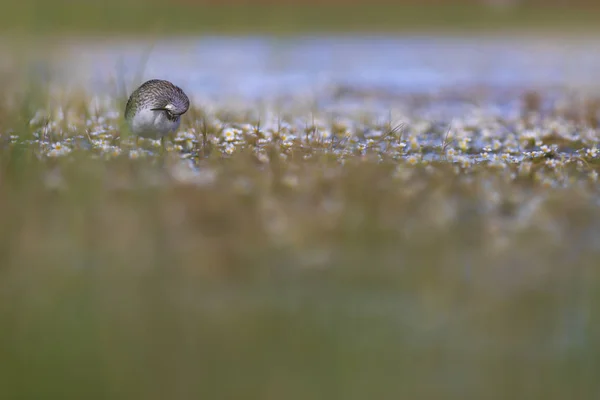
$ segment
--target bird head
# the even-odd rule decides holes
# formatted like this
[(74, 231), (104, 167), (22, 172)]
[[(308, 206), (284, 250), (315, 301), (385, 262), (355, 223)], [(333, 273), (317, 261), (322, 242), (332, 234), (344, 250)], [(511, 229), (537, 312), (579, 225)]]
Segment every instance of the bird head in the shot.
[(189, 106), (189, 101), (186, 101), (186, 99), (181, 100), (177, 99), (178, 100), (170, 102), (165, 105), (160, 107), (155, 107), (151, 109), (154, 111), (160, 111), (165, 112), (168, 119), (171, 120), (176, 120), (188, 110)]

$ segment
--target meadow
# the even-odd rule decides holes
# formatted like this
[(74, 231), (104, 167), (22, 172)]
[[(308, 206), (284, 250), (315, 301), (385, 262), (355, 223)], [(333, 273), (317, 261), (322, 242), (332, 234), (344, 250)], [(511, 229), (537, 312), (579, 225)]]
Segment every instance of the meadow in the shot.
[[(300, 110), (287, 115), (265, 110), (191, 109), (180, 132), (163, 147), (150, 139), (136, 146), (121, 123), (118, 104), (91, 102), (84, 96), (49, 102), (25, 96), (2, 106), (1, 230), (0, 337), (3, 398), (307, 398), (348, 398), (416, 396), (452, 398), (593, 398), (597, 392), (599, 322), (593, 308), (599, 299), (598, 246), (598, 103), (586, 98), (542, 113), (535, 93), (522, 96), (520, 113), (501, 119), (483, 114), (448, 125), (418, 118), (417, 109), (433, 99), (419, 98), (398, 122), (363, 115), (331, 115)], [(39, 110), (34, 104), (55, 104)]]
[[(165, 141), (133, 140), (121, 116), (127, 92), (148, 73), (141, 73), (121, 88), (118, 78), (109, 83), (57, 51), (54, 56), (72, 67), (57, 67), (69, 81), (81, 73), (106, 91), (64, 86), (33, 61), (0, 64), (0, 399), (196, 399), (343, 399), (388, 398), (501, 399), (593, 399), (600, 394), (596, 373), (600, 365), (600, 322), (596, 307), (600, 299), (600, 188), (600, 99), (592, 61), (573, 73), (581, 85), (570, 87), (502, 85), (488, 89), (477, 83), (446, 89), (414, 92), (393, 87), (335, 86), (309, 97), (310, 88), (259, 100), (228, 101), (197, 95), (205, 81), (189, 79), (192, 104), (178, 132)], [(191, 64), (148, 61), (149, 69), (184, 77), (205, 73), (217, 83), (205, 90), (225, 87), (217, 70), (252, 95), (255, 85), (263, 90), (280, 71), (232, 61), (240, 70)], [(27, 1), (13, 5), (32, 21), (46, 12), (64, 16), (46, 20), (48, 31), (72, 34), (57, 27), (61, 17), (82, 35), (106, 31), (106, 19), (68, 19), (64, 7), (27, 13)], [(459, 76), (465, 65), (475, 78), (472, 55), (457, 49), (445, 65)], [(340, 61), (349, 71), (368, 44), (340, 46), (351, 58)], [(538, 75), (552, 80), (550, 61), (569, 58), (560, 54), (553, 59), (540, 56)], [(423, 71), (435, 64), (435, 45), (424, 41)], [(128, 28), (127, 8), (114, 20), (120, 36)], [(71, 12), (84, 16), (98, 4), (76, 2)], [(282, 86), (297, 89), (306, 84), (281, 75)], [(192, 28), (193, 22), (173, 11), (172, 20)], [(21, 41), (2, 54), (27, 53)], [(215, 16), (214, 26), (237, 26)], [(296, 22), (308, 32), (319, 27)], [(23, 21), (14, 25), (32, 33)], [(239, 17), (250, 25), (262, 21)], [(90, 53), (73, 51), (86, 60)]]

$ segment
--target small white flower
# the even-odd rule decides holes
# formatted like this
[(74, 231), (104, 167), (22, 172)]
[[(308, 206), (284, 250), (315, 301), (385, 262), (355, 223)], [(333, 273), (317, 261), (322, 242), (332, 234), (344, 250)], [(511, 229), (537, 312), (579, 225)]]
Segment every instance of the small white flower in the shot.
[(213, 135), (209, 135), (208, 137), (208, 141), (212, 144), (214, 145), (218, 145), (220, 142), (220, 138), (217, 136)]
[(332, 137), (332, 133), (330, 130), (324, 129), (319, 131), (319, 135), (321, 140), (326, 140)]
[(68, 154), (72, 151), (69, 147), (63, 146), (54, 146), (54, 143), (52, 147), (52, 149), (46, 154), (50, 157), (58, 157), (63, 156)]
[(111, 151), (110, 149), (110, 154), (114, 157), (116, 157), (120, 155), (122, 151), (121, 148), (120, 148), (116, 146), (112, 146)]
[(223, 130), (222, 134), (224, 141), (229, 142), (234, 142), (236, 139), (236, 130), (233, 128), (227, 128)]
[(220, 131), (223, 127), (223, 123), (219, 120), (216, 120), (213, 126), (216, 131)]
[(468, 157), (464, 156), (460, 158), (459, 161), (460, 164), (463, 169), (466, 169), (470, 167), (472, 163), (472, 160)]
[(141, 152), (139, 150), (135, 149), (129, 151), (129, 158), (132, 159), (136, 159), (140, 157), (141, 156)]
[(183, 131), (179, 132), (175, 138), (175, 141), (180, 142), (190, 140), (188, 141), (193, 141), (196, 139), (196, 135), (194, 134), (192, 130), (188, 131)]
[(290, 142), (297, 138), (295, 136), (295, 135), (288, 133), (290, 132), (284, 131), (280, 133), (280, 139), (284, 142)]
[(591, 158), (595, 158), (598, 154), (598, 150), (596, 146), (594, 146), (594, 147), (590, 149), (586, 149), (586, 156), (590, 157)]
[(414, 136), (412, 136), (409, 141), (410, 143), (410, 149), (413, 151), (419, 151), (421, 147), (421, 146), (416, 137)]
[(414, 166), (415, 165), (420, 161), (418, 157), (414, 155), (407, 157), (407, 161), (409, 164)]
[(224, 152), (229, 155), (233, 154), (235, 150), (235, 145), (229, 143), (225, 145)]
[(257, 145), (259, 146), (263, 146), (268, 144), (272, 141), (269, 139), (265, 138), (261, 138), (257, 140)]

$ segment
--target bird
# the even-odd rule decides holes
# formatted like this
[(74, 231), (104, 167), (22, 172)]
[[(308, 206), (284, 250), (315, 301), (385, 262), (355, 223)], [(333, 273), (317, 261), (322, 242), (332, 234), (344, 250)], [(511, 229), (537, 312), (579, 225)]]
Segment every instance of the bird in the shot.
[(127, 102), (125, 109), (125, 118), (132, 133), (138, 138), (143, 138), (160, 139), (164, 147), (164, 137), (169, 134), (176, 131), (180, 127), (181, 116), (187, 112), (190, 106), (189, 98), (181, 88), (166, 80), (158, 79), (152, 79), (145, 82), (132, 92)]

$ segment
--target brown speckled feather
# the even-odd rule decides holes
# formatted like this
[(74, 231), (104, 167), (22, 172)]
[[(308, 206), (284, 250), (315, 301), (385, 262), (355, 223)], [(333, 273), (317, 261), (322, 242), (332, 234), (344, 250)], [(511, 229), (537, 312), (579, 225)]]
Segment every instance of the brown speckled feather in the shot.
[(165, 80), (153, 79), (147, 81), (133, 91), (127, 102), (125, 110), (125, 119), (130, 120), (139, 109), (152, 108), (161, 108), (169, 104), (174, 105), (174, 114), (183, 114), (188, 110), (190, 103), (188, 98), (181, 88)]

